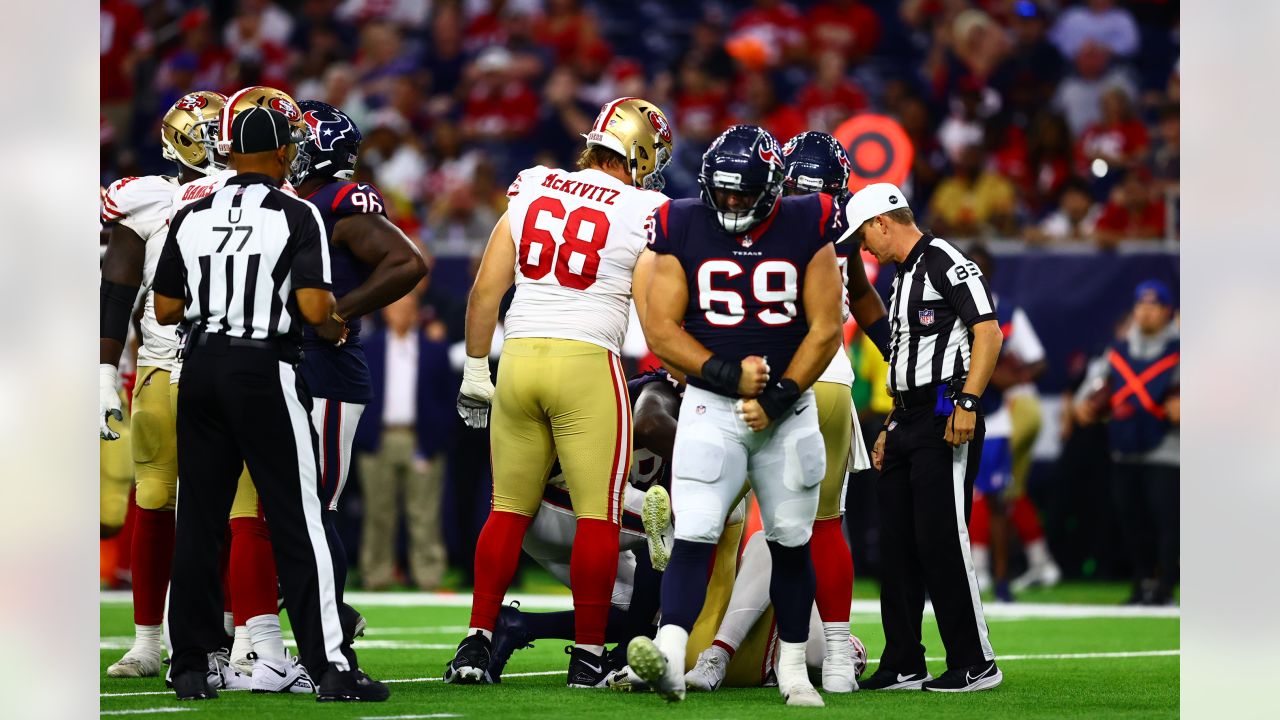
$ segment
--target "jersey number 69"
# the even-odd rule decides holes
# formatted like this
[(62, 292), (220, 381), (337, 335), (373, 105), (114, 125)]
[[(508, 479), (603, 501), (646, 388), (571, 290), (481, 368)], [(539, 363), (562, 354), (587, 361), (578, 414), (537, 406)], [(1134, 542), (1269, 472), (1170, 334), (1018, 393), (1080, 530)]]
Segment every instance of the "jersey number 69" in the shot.
[[(757, 320), (766, 325), (775, 326), (789, 324), (797, 316), (798, 271), (794, 264), (784, 260), (768, 260), (759, 263), (753, 271), (751, 287), (754, 298), (760, 304), (770, 303), (780, 306), (781, 311), (772, 307), (765, 307), (756, 313)], [(745, 318), (745, 307), (743, 295), (734, 290), (714, 288), (715, 276), (722, 275), (730, 279), (743, 274), (744, 270), (740, 264), (731, 260), (709, 260), (699, 266), (697, 272), (698, 298), (699, 308), (704, 311), (708, 323), (722, 327), (739, 325)], [(727, 312), (721, 312), (713, 308), (712, 303), (723, 303)]]

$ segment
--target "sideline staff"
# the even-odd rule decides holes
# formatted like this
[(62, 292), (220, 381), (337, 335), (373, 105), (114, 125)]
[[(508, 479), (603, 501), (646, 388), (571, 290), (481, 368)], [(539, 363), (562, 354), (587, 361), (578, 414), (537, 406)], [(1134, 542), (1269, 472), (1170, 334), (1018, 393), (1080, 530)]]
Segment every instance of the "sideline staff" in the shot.
[(318, 326), (334, 311), (326, 233), (315, 207), (277, 189), (297, 153), (287, 120), (277, 111), (254, 107), (237, 115), (233, 123), (230, 165), (239, 172), (215, 193), (182, 209), (174, 218), (160, 258), (154, 284), (157, 318), (166, 325), (185, 320), (191, 327), (184, 348), (177, 417), (180, 484), (169, 619), (173, 646), (173, 685), (179, 700), (217, 697), (206, 681), (207, 653), (217, 649), (221, 639), (222, 596), (218, 568), (221, 544), (242, 464), (247, 465), (257, 487), (272, 536), (281, 583), (303, 664), (319, 682), (318, 700), (384, 700), (389, 694), (385, 686), (369, 679), (344, 657), (330, 552), (323, 532), (317, 488), (317, 439), (308, 418), (312, 398), (295, 374), (302, 321)]
[[(889, 388), (895, 407), (875, 443), (872, 460), (881, 471), (878, 489), (882, 528), (882, 618), (887, 643), (877, 673), (860, 684), (863, 690), (912, 689), (947, 692), (969, 692), (997, 687), (1003, 681), (989, 639), (970, 551), (967, 527), (984, 434), (980, 400), (993, 371), (1002, 342), (990, 292), (977, 266), (948, 242), (920, 231), (900, 189), (890, 183), (876, 183), (858, 192), (846, 206), (850, 229), (841, 240), (852, 237), (882, 262), (898, 263), (889, 308), (891, 323)], [(947, 671), (935, 680), (927, 674), (920, 630), (926, 589), (933, 602), (940, 634), (947, 651)]]

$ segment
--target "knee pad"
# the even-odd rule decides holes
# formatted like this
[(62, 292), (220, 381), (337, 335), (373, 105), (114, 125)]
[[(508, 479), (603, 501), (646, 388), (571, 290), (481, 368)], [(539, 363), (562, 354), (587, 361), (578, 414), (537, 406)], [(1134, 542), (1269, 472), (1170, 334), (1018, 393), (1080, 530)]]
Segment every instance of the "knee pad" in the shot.
[(137, 472), (135, 502), (138, 507), (145, 510), (173, 510), (175, 506), (176, 494), (176, 477), (171, 477), (166, 473), (139, 468)]
[(761, 507), (764, 522), (766, 539), (784, 547), (797, 547), (808, 542), (812, 534), (812, 528), (816, 498), (796, 498), (783, 501), (769, 511)]

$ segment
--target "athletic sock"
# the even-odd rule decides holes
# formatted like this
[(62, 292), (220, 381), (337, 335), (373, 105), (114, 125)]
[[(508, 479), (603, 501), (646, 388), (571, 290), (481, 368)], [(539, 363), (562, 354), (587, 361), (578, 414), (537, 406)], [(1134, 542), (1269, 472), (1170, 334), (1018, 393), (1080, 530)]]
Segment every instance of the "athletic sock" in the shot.
[(664, 624), (659, 629), (654, 640), (655, 644), (664, 655), (669, 663), (676, 667), (679, 675), (684, 676), (684, 662), (686, 657), (689, 634), (684, 628), (673, 624)]
[(672, 625), (680, 627), (687, 637), (700, 613), (705, 600), (708, 581), (708, 568), (714, 557), (716, 547), (714, 543), (697, 542), (677, 539), (674, 544), (672, 555), (663, 576), (661, 592), (661, 606), (663, 614), (663, 626), (660, 630)]
[(792, 642), (780, 640), (778, 660), (776, 670), (779, 689), (784, 691), (796, 685), (809, 684), (808, 674), (806, 662), (806, 642)]
[(986, 575), (990, 575), (990, 548), (985, 544), (971, 544), (971, 555), (973, 562), (975, 573), (980, 576)]
[(131, 549), (134, 610), (134, 624), (141, 626), (160, 626), (164, 619), (164, 607), (173, 560), (175, 523), (175, 513), (171, 510), (150, 510), (138, 507)]
[(985, 497), (975, 494), (972, 505), (968, 529), (971, 545), (978, 545), (987, 546), (990, 542), (990, 514), (989, 505)]
[(531, 612), (523, 613), (523, 619), (531, 640), (549, 639), (572, 640), (574, 636), (574, 611), (560, 611), (543, 613)]
[(1010, 517), (1024, 546), (1030, 546), (1033, 542), (1043, 539), (1044, 533), (1035, 508), (1028, 497), (1024, 494), (1014, 500), (1010, 509)]
[(1025, 551), (1027, 556), (1028, 564), (1033, 567), (1040, 567), (1049, 564), (1053, 562), (1048, 550), (1046, 540), (1042, 537), (1026, 544)]
[(576, 525), (576, 533), (570, 560), (570, 575), (575, 614), (575, 644), (582, 646), (603, 645), (616, 576), (619, 550), (619, 526), (611, 522), (597, 519), (579, 518)]
[(822, 622), (827, 657), (828, 656), (849, 656), (851, 644), (851, 634), (848, 622), (838, 623)]
[(808, 543), (795, 547), (787, 547), (770, 540), (768, 546), (771, 554), (773, 570), (770, 581), (770, 598), (775, 608), (779, 639), (786, 643), (797, 643), (801, 645), (801, 666), (804, 660), (803, 647), (807, 640), (810, 616), (814, 602), (815, 584), (814, 569)]
[(230, 584), (232, 591), (232, 607), (235, 625), (247, 625), (250, 618), (278, 614), (278, 584), (275, 561), (271, 544), (269, 531), (265, 521), (259, 517), (231, 518)]
[(604, 645), (595, 645), (575, 644), (576, 649), (582, 650), (590, 653), (598, 657), (603, 656), (604, 650)]
[(254, 652), (261, 658), (267, 658), (281, 660), (288, 658), (284, 644), (279, 616), (273, 613), (256, 616), (247, 620), (246, 624)]
[(248, 653), (253, 651), (253, 644), (247, 626), (242, 625), (234, 627), (234, 639), (230, 654), (231, 660), (234, 661), (246, 657)]
[(854, 577), (852, 556), (842, 528), (842, 519), (838, 517), (814, 521), (810, 546), (813, 565), (823, 569), (816, 577), (816, 602), (818, 611), (823, 623), (842, 623), (847, 630), (849, 621)]
[(162, 646), (163, 634), (163, 628), (159, 625), (135, 625), (135, 638), (133, 646), (134, 649), (144, 649), (151, 651), (159, 652)]
[(712, 642), (712, 647), (718, 650), (724, 654), (726, 662), (736, 654), (736, 648), (731, 645), (727, 642), (718, 637)]
[(488, 629), (472, 627), (467, 630), (467, 637), (478, 634), (487, 639), (492, 640), (493, 636), (493, 631)]
[(494, 510), (489, 516), (477, 540), (474, 565), (475, 581), (470, 625), (472, 629), (484, 630), (491, 637), (502, 601), (518, 566), (523, 538), (532, 518), (510, 512)]

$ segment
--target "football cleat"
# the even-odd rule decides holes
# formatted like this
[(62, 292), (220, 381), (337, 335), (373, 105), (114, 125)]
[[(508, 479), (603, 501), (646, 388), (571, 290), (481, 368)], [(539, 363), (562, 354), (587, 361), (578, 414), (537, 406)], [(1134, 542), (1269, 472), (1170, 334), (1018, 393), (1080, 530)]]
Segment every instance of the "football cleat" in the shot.
[(826, 655), (822, 665), (822, 687), (824, 691), (831, 693), (848, 693), (858, 690), (858, 685), (856, 678), (856, 664), (854, 658), (849, 654)]
[(725, 679), (729, 657), (727, 653), (723, 648), (713, 645), (702, 652), (698, 657), (695, 665), (685, 676), (685, 685), (688, 690), (698, 692), (712, 692), (718, 689)]
[(445, 683), (466, 684), (490, 684), (494, 682), (489, 673), (492, 656), (492, 642), (480, 632), (466, 637), (460, 644), (453, 659), (447, 664), (444, 676)]
[(655, 485), (646, 491), (642, 506), (641, 515), (646, 534), (652, 567), (659, 572), (664, 571), (670, 559), (674, 539), (671, 532), (671, 502), (669, 494), (663, 486)]
[(565, 652), (570, 655), (567, 686), (571, 688), (602, 688), (607, 686), (607, 681), (613, 668), (607, 655), (597, 655), (589, 651), (576, 647), (566, 647)]
[(873, 675), (860, 683), (860, 689), (865, 690), (920, 690), (924, 683), (934, 679), (926, 672), (909, 674), (899, 673), (882, 665)]
[(825, 703), (816, 689), (809, 682), (795, 684), (784, 688), (780, 683), (779, 687), (787, 706), (810, 707), (824, 707)]
[(683, 673), (670, 662), (654, 641), (646, 637), (640, 636), (633, 639), (628, 646), (627, 657), (629, 666), (641, 680), (662, 698), (670, 702), (677, 702), (684, 699), (686, 692)]
[(956, 693), (967, 692), (974, 692), (992, 689), (999, 686), (1002, 682), (1002, 673), (993, 660), (974, 665), (948, 670), (935, 680), (925, 682), (922, 687), (923, 691)]
[(1026, 571), (1011, 582), (1011, 589), (1015, 592), (1020, 592), (1034, 586), (1053, 587), (1061, 581), (1061, 571), (1055, 562), (1051, 561), (1032, 566)]
[(162, 663), (161, 658), (161, 648), (158, 643), (153, 647), (135, 644), (120, 660), (108, 667), (106, 676), (114, 678), (131, 678), (154, 677), (159, 675)]
[(387, 700), (390, 695), (389, 689), (384, 683), (374, 680), (361, 670), (340, 671), (332, 668), (325, 673), (318, 689), (317, 702), (381, 702)]
[[(229, 658), (229, 665), (235, 670), (246, 676), (252, 676), (254, 666), (258, 657), (256, 653), (251, 650), (242, 654), (238, 653), (236, 648), (233, 648), (233, 652)], [(243, 651), (243, 646), (239, 650)]]
[(781, 642), (777, 663), (775, 667), (779, 691), (788, 706), (811, 707), (823, 707), (825, 703), (810, 681), (805, 660), (805, 644)]
[(613, 690), (627, 692), (651, 692), (650, 686), (634, 672), (628, 664), (620, 669), (611, 673), (606, 682), (607, 686)]
[(256, 693), (314, 693), (316, 688), (306, 669), (299, 661), (297, 657), (278, 659), (257, 657), (251, 679), (251, 690)]
[(519, 601), (513, 601), (510, 605), (501, 607), (493, 634), (491, 656), (488, 669), (489, 675), (493, 683), (500, 683), (502, 672), (513, 653), (517, 650), (534, 647), (529, 639), (524, 616), (519, 609)]
[(344, 645), (351, 645), (356, 638), (363, 637), (367, 628), (367, 622), (363, 615), (345, 602), (339, 604), (338, 609), (339, 619), (343, 634)]
[(173, 678), (173, 686), (177, 700), (201, 700), (218, 698), (218, 693), (208, 684), (208, 676), (206, 672), (195, 670), (189, 670), (177, 674)]

